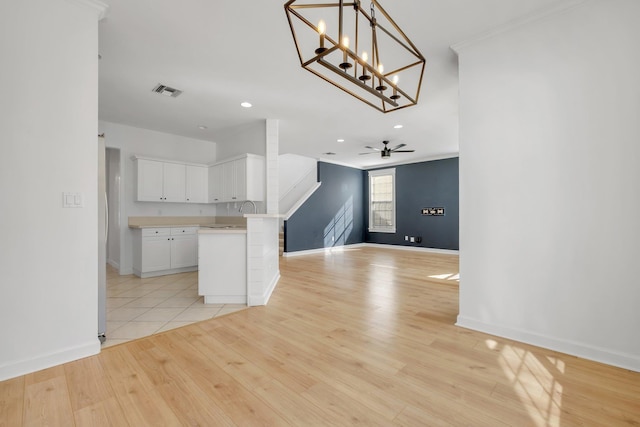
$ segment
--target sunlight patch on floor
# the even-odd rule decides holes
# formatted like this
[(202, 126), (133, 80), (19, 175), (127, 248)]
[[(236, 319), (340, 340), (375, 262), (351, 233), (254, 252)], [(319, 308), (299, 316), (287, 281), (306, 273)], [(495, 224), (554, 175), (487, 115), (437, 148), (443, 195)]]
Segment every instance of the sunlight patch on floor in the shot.
[[(510, 345), (505, 345), (500, 349), (498, 361), (506, 376), (510, 382), (516, 394), (530, 415), (533, 422), (538, 426), (561, 427), (561, 412), (563, 388), (562, 384), (558, 381), (558, 377), (564, 373), (564, 362), (552, 357), (539, 358), (527, 350)], [(494, 340), (489, 339), (485, 341), (488, 348), (495, 350), (499, 348), (499, 344)]]
[(431, 278), (445, 280), (459, 281), (460, 275), (459, 277), (459, 273), (444, 273), (446, 274), (432, 275), (428, 277)]

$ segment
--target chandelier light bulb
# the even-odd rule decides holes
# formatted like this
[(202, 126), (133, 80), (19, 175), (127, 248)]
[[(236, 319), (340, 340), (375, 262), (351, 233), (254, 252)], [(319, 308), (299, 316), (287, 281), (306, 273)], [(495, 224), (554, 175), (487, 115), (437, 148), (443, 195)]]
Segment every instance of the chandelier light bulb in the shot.
[(319, 46), (316, 50), (315, 48), (315, 53), (319, 55), (327, 50), (324, 45), (325, 43), (325, 39), (326, 25), (324, 21), (320, 20), (318, 24), (319, 42)]
[(376, 90), (381, 92), (387, 89), (387, 86), (384, 85), (384, 79), (383, 81), (384, 75), (384, 67), (382, 63), (379, 63), (378, 66), (379, 80), (379, 84), (380, 85), (375, 88)]
[(395, 101), (400, 98), (400, 95), (397, 94), (397, 85), (399, 78), (399, 76), (395, 74), (392, 80), (393, 84), (393, 95), (389, 98)]
[(326, 32), (326, 25), (324, 20), (320, 20), (318, 24), (318, 32), (320, 35), (324, 35)]
[(366, 51), (363, 51), (362, 54), (361, 59), (363, 68), (362, 75), (358, 77), (360, 81), (365, 82), (371, 79), (371, 76), (367, 74), (367, 68), (366, 68), (368, 60), (368, 55)]
[(349, 38), (345, 35), (342, 40), (342, 46), (344, 50), (343, 57), (343, 63), (339, 64), (339, 67), (346, 71), (347, 69), (352, 67), (352, 64), (347, 61), (347, 51), (349, 48)]

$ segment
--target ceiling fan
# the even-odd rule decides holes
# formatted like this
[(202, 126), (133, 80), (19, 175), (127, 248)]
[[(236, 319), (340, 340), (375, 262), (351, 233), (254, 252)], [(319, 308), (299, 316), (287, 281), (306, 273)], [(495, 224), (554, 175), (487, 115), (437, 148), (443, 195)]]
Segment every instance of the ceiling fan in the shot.
[(389, 148), (388, 145), (389, 141), (383, 141), (384, 147), (381, 149), (369, 146), (364, 147), (375, 151), (363, 153), (358, 153), (361, 155), (367, 154), (371, 154), (376, 152), (380, 152), (382, 158), (390, 158), (392, 152), (413, 152), (416, 150), (401, 150), (399, 149), (406, 146), (406, 144), (402, 143), (393, 148)]

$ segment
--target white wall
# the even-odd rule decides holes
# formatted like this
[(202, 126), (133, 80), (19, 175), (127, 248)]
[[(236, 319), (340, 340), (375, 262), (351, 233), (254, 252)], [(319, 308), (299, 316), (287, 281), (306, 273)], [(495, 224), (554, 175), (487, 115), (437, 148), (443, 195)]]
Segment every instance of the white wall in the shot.
[[(0, 192), (4, 199), (0, 213), (0, 232), (3, 242), (0, 270), (2, 274), (0, 290), (0, 380), (5, 379), (97, 353), (100, 347), (97, 335), (98, 227), (97, 192), (98, 20), (99, 10), (83, 3), (63, 0), (0, 1), (0, 81), (6, 82), (0, 104)], [(63, 192), (82, 193), (83, 208), (62, 208)]]
[(490, 37), (456, 47), (460, 56), (460, 237), (460, 325), (640, 371), (640, 298), (638, 250), (640, 239), (640, 189), (640, 48), (640, 2), (633, 0), (592, 0), (565, 12)]
[(317, 159), (291, 154), (283, 154), (279, 156), (279, 194), (280, 198), (279, 205), (279, 213), (283, 214), (288, 212), (317, 182)]
[(128, 216), (216, 216), (216, 204), (201, 204), (137, 202), (135, 194), (136, 188), (136, 177), (135, 166), (132, 156), (137, 155), (155, 158), (205, 164), (215, 163), (216, 159), (216, 143), (188, 138), (104, 121), (99, 121), (100, 133), (105, 132), (105, 140), (107, 147), (120, 149), (121, 156), (120, 161), (122, 186), (120, 271), (121, 274), (132, 274), (132, 235), (128, 225)]
[(266, 120), (256, 120), (254, 122), (240, 126), (230, 128), (220, 134), (217, 140), (217, 154), (219, 160), (223, 160), (247, 153), (262, 155), (266, 154)]

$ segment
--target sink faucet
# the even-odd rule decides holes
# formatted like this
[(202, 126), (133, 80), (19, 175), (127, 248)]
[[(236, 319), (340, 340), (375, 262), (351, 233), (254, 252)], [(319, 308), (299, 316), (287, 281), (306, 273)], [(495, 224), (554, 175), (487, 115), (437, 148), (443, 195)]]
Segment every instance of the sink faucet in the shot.
[(242, 213), (243, 211), (244, 206), (246, 203), (250, 203), (253, 207), (254, 214), (258, 213), (257, 212), (257, 208), (256, 205), (253, 201), (249, 200), (245, 200), (241, 205), (239, 209), (239, 212)]

